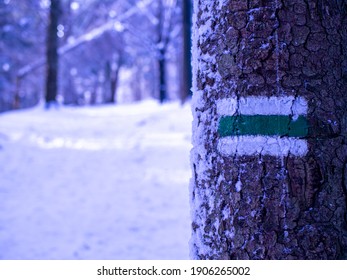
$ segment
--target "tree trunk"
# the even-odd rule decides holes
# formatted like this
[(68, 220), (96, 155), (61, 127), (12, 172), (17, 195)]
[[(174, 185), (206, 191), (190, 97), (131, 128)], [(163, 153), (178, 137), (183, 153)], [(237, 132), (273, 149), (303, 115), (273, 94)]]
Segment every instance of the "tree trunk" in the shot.
[(75, 86), (74, 81), (74, 77), (69, 73), (65, 76), (67, 80), (67, 84), (64, 88), (63, 92), (64, 100), (63, 104), (66, 105), (79, 105), (78, 102), (78, 97)]
[(163, 0), (159, 0), (158, 3), (158, 17), (157, 15), (158, 23), (157, 28), (158, 38), (157, 45), (158, 53), (157, 57), (159, 80), (159, 99), (160, 103), (164, 103), (168, 98), (166, 75), (166, 70), (167, 55), (168, 45), (170, 41), (170, 34), (172, 27), (172, 18), (171, 14), (174, 7), (169, 7), (164, 4)]
[(111, 103), (116, 103), (117, 101), (117, 92), (119, 76), (119, 72), (121, 67), (121, 63), (120, 58), (116, 66), (116, 69), (114, 69), (111, 78)]
[(119, 77), (119, 73), (122, 63), (122, 61), (121, 54), (119, 54), (118, 58), (115, 62), (114, 58), (112, 61), (107, 61), (106, 63), (105, 78), (106, 88), (110, 90), (106, 90), (105, 95), (105, 103), (116, 103), (117, 101), (117, 90)]
[(182, 4), (183, 38), (183, 51), (182, 84), (182, 91), (181, 95), (182, 103), (184, 103), (188, 97), (191, 97), (192, 78), (191, 55), (191, 7), (192, 3), (191, 0), (182, 0)]
[(194, 67), (193, 90), (193, 134), (191, 198), (193, 216), (191, 245), (192, 257), (198, 259), (347, 259), (347, 254), (347, 91), (346, 51), (347, 41), (347, 16), (331, 1), (296, 0), (286, 1), (233, 1), (222, 1), (212, 6), (205, 1), (195, 0), (193, 54)]
[(159, 77), (159, 87), (160, 85), (159, 92), (159, 97), (160, 103), (164, 103), (167, 99), (167, 95), (166, 78), (166, 60), (165, 56), (166, 54), (166, 50), (164, 49), (160, 49), (159, 52), (160, 54), (158, 59)]
[(131, 81), (131, 88), (134, 102), (137, 102), (142, 100), (143, 92), (142, 94), (143, 82), (144, 78), (143, 77), (144, 71), (142, 66), (140, 62), (134, 70)]
[(46, 106), (49, 107), (51, 103), (56, 103), (56, 99), (58, 90), (58, 40), (57, 31), (58, 23), (61, 11), (60, 10), (60, 0), (51, 0), (50, 12), (48, 29), (47, 38), (47, 44), (46, 57), (47, 61), (46, 83), (46, 96), (45, 94)]

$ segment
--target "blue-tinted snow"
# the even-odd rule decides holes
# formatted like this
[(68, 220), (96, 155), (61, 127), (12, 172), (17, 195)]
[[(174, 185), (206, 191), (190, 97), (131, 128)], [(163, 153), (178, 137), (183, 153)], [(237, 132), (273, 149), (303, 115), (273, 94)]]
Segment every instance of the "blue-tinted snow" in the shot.
[(160, 106), (154, 101), (147, 101), (134, 105), (123, 105), (88, 108), (60, 108), (59, 110), (45, 111), (40, 107), (33, 109), (7, 113), (0, 116), (0, 259), (189, 259), (190, 222), (188, 188), (190, 173), (189, 160), (191, 121), (190, 105), (181, 107), (177, 102)]

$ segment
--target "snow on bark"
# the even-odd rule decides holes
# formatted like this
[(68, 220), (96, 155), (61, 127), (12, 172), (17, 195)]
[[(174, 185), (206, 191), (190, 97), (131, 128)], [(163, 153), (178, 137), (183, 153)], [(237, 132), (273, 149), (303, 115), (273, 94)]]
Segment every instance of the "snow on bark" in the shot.
[[(202, 52), (200, 46), (205, 42), (206, 38), (213, 36), (212, 18), (208, 12), (215, 3), (211, 3), (211, 1), (202, 1), (199, 7), (199, 1), (194, 1), (192, 59), (193, 57), (193, 96), (192, 100), (193, 126), (194, 127), (192, 139), (193, 147), (191, 154), (191, 158), (193, 174), (190, 185), (190, 191), (191, 201), (194, 201), (191, 208), (194, 233), (190, 241), (191, 247), (191, 258), (198, 258), (198, 254), (207, 255), (219, 254), (222, 249), (215, 247), (211, 252), (211, 247), (201, 241), (210, 238), (214, 238), (214, 236), (207, 236), (202, 227), (202, 225), (208, 218), (211, 214), (209, 210), (218, 207), (218, 201), (214, 201), (214, 189), (209, 183), (211, 180), (224, 181), (224, 176), (215, 177), (208, 172), (213, 168), (213, 161), (218, 156), (216, 152), (212, 152), (205, 145), (211, 141), (211, 131), (216, 131), (218, 126), (217, 119), (211, 119), (210, 127), (206, 127), (204, 123), (208, 122), (216, 109), (215, 105), (211, 103), (208, 99), (216, 89), (213, 85), (209, 86), (209, 80), (221, 79), (216, 71), (211, 71), (210, 66), (216, 64), (215, 56), (207, 52)], [(216, 218), (210, 226), (217, 230), (220, 228), (220, 219)], [(203, 189), (193, 189), (197, 183), (196, 180), (202, 183)], [(229, 217), (229, 211), (226, 207), (221, 215), (225, 217)], [(203, 91), (197, 82), (206, 83)], [(234, 232), (231, 228), (230, 231), (225, 233), (232, 237)], [(197, 21), (198, 17), (200, 22), (199, 26), (197, 26)], [(199, 174), (199, 178), (194, 178), (195, 174)], [(199, 73), (204, 73), (203, 78)]]
[[(345, 124), (347, 102), (345, 94), (347, 88), (342, 69), (346, 38), (346, 32), (337, 32), (345, 29), (346, 19), (333, 12), (328, 17), (320, 12), (333, 11), (332, 5), (321, 11), (314, 1), (295, 0), (291, 1), (218, 1), (196, 0), (194, 4), (193, 31), (193, 98), (192, 102), (193, 122), (193, 147), (191, 154), (192, 177), (190, 186), (192, 225), (191, 258), (198, 259), (290, 259), (343, 258), (347, 253), (346, 222), (346, 194), (344, 178), (347, 155)], [(246, 126), (247, 122), (260, 121), (262, 127), (252, 124), (253, 132)], [(271, 123), (271, 119), (279, 123), (278, 127)], [(299, 130), (293, 133), (292, 128)]]

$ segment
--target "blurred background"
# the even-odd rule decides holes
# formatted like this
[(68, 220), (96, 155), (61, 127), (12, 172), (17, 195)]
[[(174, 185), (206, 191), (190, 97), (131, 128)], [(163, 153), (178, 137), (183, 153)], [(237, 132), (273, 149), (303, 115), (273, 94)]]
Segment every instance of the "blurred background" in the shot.
[(35, 105), (45, 97), (47, 102), (56, 101), (62, 104), (79, 106), (110, 103), (127, 103), (153, 97), (161, 102), (169, 100), (177, 100), (186, 101), (190, 94), (190, 34), (191, 0), (33, 0), (0, 0), (0, 111), (30, 107)]
[(191, 1), (185, 0), (0, 0), (0, 240), (0, 259), (189, 259), (190, 222), (189, 195), (191, 132), (192, 119), (189, 102), (191, 83), (190, 56), (190, 33)]

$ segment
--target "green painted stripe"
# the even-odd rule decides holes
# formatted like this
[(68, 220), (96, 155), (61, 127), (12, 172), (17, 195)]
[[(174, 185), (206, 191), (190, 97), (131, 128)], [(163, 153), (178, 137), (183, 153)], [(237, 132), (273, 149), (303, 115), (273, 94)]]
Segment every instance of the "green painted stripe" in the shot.
[(221, 137), (231, 136), (246, 135), (280, 136), (299, 137), (303, 137), (307, 136), (308, 132), (308, 125), (307, 120), (305, 116), (300, 116), (294, 121), (290, 116), (280, 115), (239, 115), (237, 116), (222, 116), (220, 120), (219, 125), (218, 132)]

